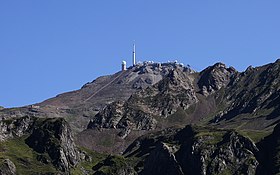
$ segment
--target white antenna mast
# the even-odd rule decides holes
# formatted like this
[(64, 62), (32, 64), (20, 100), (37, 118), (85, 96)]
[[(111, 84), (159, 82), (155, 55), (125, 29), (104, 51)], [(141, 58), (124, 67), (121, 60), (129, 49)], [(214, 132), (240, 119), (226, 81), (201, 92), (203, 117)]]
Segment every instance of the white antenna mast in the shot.
[(136, 64), (136, 49), (135, 42), (134, 40), (133, 49), (133, 61), (132, 59), (133, 63), (133, 66), (137, 65)]

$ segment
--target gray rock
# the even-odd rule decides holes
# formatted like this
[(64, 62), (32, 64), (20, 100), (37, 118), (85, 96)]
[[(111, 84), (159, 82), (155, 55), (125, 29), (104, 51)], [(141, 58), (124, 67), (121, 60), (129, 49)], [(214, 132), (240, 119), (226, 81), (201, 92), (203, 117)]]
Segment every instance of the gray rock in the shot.
[(188, 126), (182, 130), (174, 129), (170, 129), (155, 133), (149, 134), (138, 139), (126, 150), (124, 154), (127, 157), (139, 157), (144, 160), (144, 165), (138, 164), (137, 168), (141, 174), (199, 174), (203, 175), (220, 174), (244, 174), (255, 175), (259, 164), (257, 159), (257, 155), (259, 151), (255, 144), (250, 140), (230, 130), (216, 130), (216, 129)]
[(91, 121), (88, 126), (88, 128), (118, 128), (128, 130), (128, 129), (135, 130), (153, 130), (157, 127), (158, 119), (155, 118), (155, 116), (160, 116), (166, 118), (176, 112), (180, 108), (184, 110), (188, 109), (192, 105), (198, 102), (198, 97), (197, 99), (194, 86), (194, 80), (191, 74), (184, 72), (178, 68), (174, 70), (170, 70), (166, 76), (157, 84), (134, 94), (125, 102), (118, 101), (111, 104), (107, 106), (96, 115)]
[(25, 116), (26, 117), (16, 118), (11, 118), (3, 120), (0, 120), (0, 142), (15, 137), (20, 137), (22, 136), (32, 129), (31, 127), (32, 127), (34, 122), (34, 118), (33, 117)]
[(221, 63), (216, 63), (216, 64), (207, 68), (200, 73), (200, 78), (198, 82), (198, 86), (202, 89), (202, 94), (205, 94), (203, 95), (208, 96), (209, 94), (213, 94), (216, 91), (228, 85), (228, 84), (237, 72), (234, 68), (230, 67), (231, 68), (227, 68), (225, 64)]
[(53, 165), (63, 172), (69, 174), (71, 168), (76, 166), (80, 161), (80, 153), (75, 144), (74, 141), (71, 130), (69, 126), (64, 119), (60, 118), (56, 119), (48, 119), (36, 122), (35, 126), (31, 135), (26, 139), (26, 143), (38, 153), (47, 153), (52, 160)]
[(2, 163), (0, 159), (0, 175), (16, 175), (16, 167), (13, 162), (8, 159), (3, 160)]
[(144, 169), (140, 174), (143, 175), (152, 175), (150, 174), (157, 175), (183, 175), (182, 169), (177, 161), (175, 156), (174, 154), (176, 151), (176, 147), (174, 151), (173, 149), (175, 148), (170, 147), (166, 144), (161, 142), (156, 147), (150, 154), (147, 158), (145, 162)]

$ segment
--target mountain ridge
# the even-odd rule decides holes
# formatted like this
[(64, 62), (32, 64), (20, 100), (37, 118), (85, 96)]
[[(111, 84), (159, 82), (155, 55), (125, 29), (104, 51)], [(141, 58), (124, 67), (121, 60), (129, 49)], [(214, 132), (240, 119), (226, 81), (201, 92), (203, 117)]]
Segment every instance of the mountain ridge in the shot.
[[(261, 174), (265, 172), (280, 173), (278, 162), (278, 142), (273, 141), (273, 137), (278, 140), (280, 113), (280, 59), (272, 63), (254, 68), (249, 66), (244, 72), (239, 72), (232, 67), (228, 67), (222, 63), (217, 63), (199, 72), (194, 71), (188, 66), (184, 66), (175, 62), (165, 63), (143, 63), (111, 75), (100, 77), (84, 85), (78, 90), (61, 94), (55, 97), (36, 104), (20, 108), (6, 109), (0, 109), (0, 140), (4, 143), (10, 143), (9, 140), (26, 137), (25, 142), (36, 154), (41, 154), (39, 150), (46, 142), (54, 145), (44, 150), (52, 158), (41, 156), (40, 160), (50, 160), (54, 162), (52, 168), (66, 174), (76, 170), (83, 174), (121, 174), (126, 175), (137, 174), (191, 174)], [(64, 147), (70, 143), (72, 157), (66, 157), (61, 153), (62, 158), (56, 159), (50, 150), (57, 150), (70, 151)], [(0, 166), (19, 165), (13, 158), (8, 156)], [(59, 133), (66, 136), (47, 137), (43, 140), (38, 139), (36, 133), (48, 136), (48, 133)], [(271, 165), (264, 162), (268, 155)], [(48, 123), (31, 124), (39, 120)], [(58, 132), (60, 127), (66, 129), (64, 133)], [(81, 151), (76, 147), (85, 148), (86, 152)], [(100, 157), (96, 161), (92, 160), (96, 155)], [(112, 156), (103, 157), (99, 153)], [(28, 138), (34, 138), (33, 142), (28, 141)], [(269, 154), (268, 149), (275, 150)], [(69, 138), (65, 140), (58, 140), (61, 138)], [(98, 151), (93, 154), (90, 150)], [(53, 122), (58, 124), (55, 128)], [(2, 154), (0, 146), (0, 159)], [(191, 169), (192, 164), (195, 168)]]

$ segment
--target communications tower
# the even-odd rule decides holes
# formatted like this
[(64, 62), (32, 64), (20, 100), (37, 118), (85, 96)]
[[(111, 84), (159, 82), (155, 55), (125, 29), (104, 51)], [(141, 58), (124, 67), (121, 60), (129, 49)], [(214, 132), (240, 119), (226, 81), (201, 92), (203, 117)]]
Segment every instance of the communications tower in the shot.
[(132, 56), (133, 60), (132, 61), (134, 67), (136, 64), (136, 47), (134, 42), (133, 47), (133, 55)]

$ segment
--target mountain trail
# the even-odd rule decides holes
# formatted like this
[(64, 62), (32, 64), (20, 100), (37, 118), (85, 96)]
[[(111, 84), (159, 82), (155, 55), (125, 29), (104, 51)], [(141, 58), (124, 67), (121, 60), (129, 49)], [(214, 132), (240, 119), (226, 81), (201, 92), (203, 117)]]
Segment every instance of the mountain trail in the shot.
[(120, 77), (124, 74), (125, 71), (122, 71), (120, 74), (107, 84), (98, 90), (82, 102), (87, 102), (88, 101), (97, 94), (104, 89), (110, 85)]

